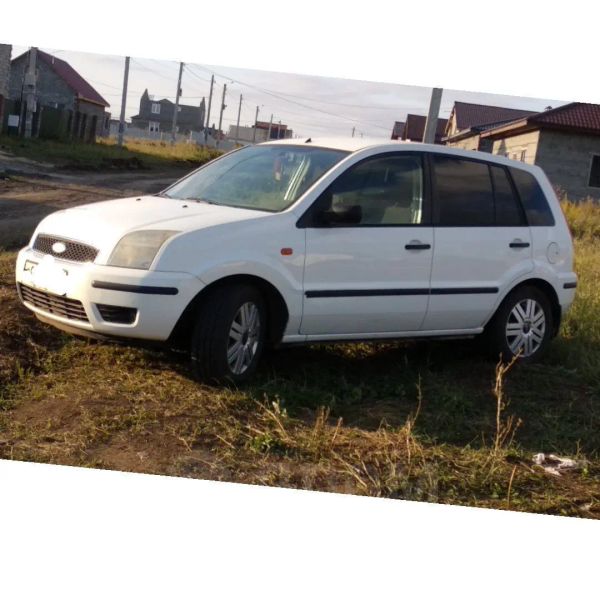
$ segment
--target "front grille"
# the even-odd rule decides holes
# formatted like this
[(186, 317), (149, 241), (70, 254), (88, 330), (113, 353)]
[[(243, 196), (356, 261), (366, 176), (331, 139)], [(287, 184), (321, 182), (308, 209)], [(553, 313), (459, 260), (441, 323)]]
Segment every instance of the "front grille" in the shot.
[(18, 284), (21, 295), (24, 301), (29, 303), (38, 308), (55, 315), (78, 321), (89, 322), (84, 308), (81, 302), (77, 300), (68, 298), (32, 288), (22, 284)]
[[(41, 253), (51, 255), (66, 260), (77, 262), (93, 262), (98, 254), (98, 249), (83, 243), (45, 234), (39, 234), (36, 238), (33, 245), (33, 249)], [(52, 246), (57, 242), (63, 243), (66, 248), (64, 252), (58, 253), (52, 250)]]
[(135, 308), (101, 304), (96, 304), (97, 307), (103, 320), (107, 322), (122, 324), (132, 324), (135, 320), (137, 313), (137, 309)]

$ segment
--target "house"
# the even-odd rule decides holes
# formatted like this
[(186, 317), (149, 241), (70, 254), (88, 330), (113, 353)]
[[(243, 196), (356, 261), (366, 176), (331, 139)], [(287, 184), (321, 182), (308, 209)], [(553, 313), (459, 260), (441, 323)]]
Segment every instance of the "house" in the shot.
[(405, 122), (401, 122), (397, 121), (394, 124), (391, 136), (391, 139), (394, 140), (402, 139), (403, 134), (405, 126)]
[(564, 193), (572, 200), (578, 201), (587, 198), (600, 199), (600, 105), (573, 102), (559, 107), (532, 114), (490, 128), (479, 134), (490, 152), (540, 166), (545, 172), (559, 194)]
[(444, 138), (446, 145), (463, 149), (471, 150), (490, 151), (489, 140), (482, 139), (481, 133), (491, 127), (535, 114), (535, 112), (518, 109), (462, 102), (455, 102), (446, 127)]
[[(272, 123), (261, 121), (257, 121), (254, 126), (257, 130), (257, 141), (261, 136), (261, 131), (262, 133), (263, 141), (268, 139), (272, 140), (277, 139), (288, 139), (293, 137), (293, 132), (286, 124), (278, 123)], [(270, 131), (270, 137), (269, 134), (269, 129)]]
[(231, 140), (236, 140), (242, 143), (258, 143), (267, 141), (268, 129), (256, 128), (253, 126), (244, 126), (240, 125), (239, 128), (235, 125), (230, 125), (228, 135), (227, 133), (227, 138)]
[(5, 111), (4, 108), (9, 96), (10, 63), (12, 46), (7, 44), (0, 44), (0, 131), (2, 131), (3, 127)]
[[(33, 118), (34, 135), (41, 137), (79, 139), (83, 141), (94, 141), (97, 135), (104, 135), (107, 129), (110, 115), (106, 110), (110, 105), (68, 62), (37, 49), (36, 54), (36, 70), (35, 85), (37, 102)], [(24, 83), (31, 49), (12, 60), (9, 87), (9, 97), (13, 104), (10, 111), (21, 116), (25, 113)]]
[[(406, 118), (402, 135), (400, 139), (409, 141), (422, 142), (424, 135), (427, 116), (411, 114), (408, 114)], [(441, 144), (443, 139), (447, 123), (447, 119), (438, 118), (434, 143)]]
[[(131, 118), (132, 127), (145, 130), (153, 133), (168, 132), (172, 131), (175, 103), (167, 99), (158, 100), (151, 96), (146, 88), (140, 99), (139, 113)], [(186, 135), (192, 132), (200, 132), (204, 130), (206, 114), (206, 105), (204, 97), (198, 106), (179, 104), (177, 120), (177, 132)]]

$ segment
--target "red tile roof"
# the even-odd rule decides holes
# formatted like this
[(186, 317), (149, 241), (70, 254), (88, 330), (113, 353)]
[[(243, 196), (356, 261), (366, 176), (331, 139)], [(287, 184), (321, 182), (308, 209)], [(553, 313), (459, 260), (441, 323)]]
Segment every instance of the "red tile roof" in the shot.
[[(402, 140), (422, 141), (424, 134), (426, 122), (426, 116), (421, 115), (407, 114)], [(446, 119), (438, 118), (435, 139), (436, 143), (440, 142), (444, 134), (448, 120)]]
[(536, 112), (517, 109), (461, 102), (455, 102), (453, 110), (455, 115), (457, 131), (488, 125), (494, 123), (505, 122), (523, 118), (532, 115), (536, 114)]
[(600, 132), (600, 105), (576, 102), (574, 102), (556, 108), (541, 112), (528, 119), (528, 123), (533, 123), (575, 129)]
[(502, 124), (488, 130), (483, 135), (487, 137), (494, 137), (513, 130), (530, 130), (544, 128), (558, 129), (595, 135), (600, 135), (600, 105), (576, 102), (572, 102), (558, 107), (537, 113), (525, 118)]
[(54, 71), (76, 94), (80, 99), (95, 103), (107, 107), (111, 105), (67, 62), (38, 49), (37, 54), (38, 59), (50, 66)]

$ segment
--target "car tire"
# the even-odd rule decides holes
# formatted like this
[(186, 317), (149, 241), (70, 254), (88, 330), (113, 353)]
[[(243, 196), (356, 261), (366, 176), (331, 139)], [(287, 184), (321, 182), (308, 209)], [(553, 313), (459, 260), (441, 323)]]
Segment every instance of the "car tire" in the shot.
[(553, 335), (554, 328), (553, 315), (550, 302), (546, 295), (537, 287), (525, 285), (517, 288), (508, 294), (498, 309), (486, 329), (487, 346), (491, 357), (497, 361), (499, 357), (505, 362), (509, 362), (520, 352), (519, 361), (527, 363), (535, 361), (542, 357)]
[(264, 299), (257, 289), (249, 285), (232, 285), (218, 288), (210, 292), (199, 307), (191, 341), (191, 359), (196, 377), (204, 382), (239, 384), (248, 381), (255, 372), (264, 348), (266, 336), (266, 309)]

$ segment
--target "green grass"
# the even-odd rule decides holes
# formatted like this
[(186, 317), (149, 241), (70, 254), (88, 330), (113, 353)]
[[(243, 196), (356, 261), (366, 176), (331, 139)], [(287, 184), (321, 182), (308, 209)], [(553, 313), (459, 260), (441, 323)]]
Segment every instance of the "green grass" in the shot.
[(180, 143), (172, 145), (168, 142), (128, 140), (122, 148), (117, 146), (114, 140), (99, 139), (97, 143), (88, 144), (77, 142), (66, 142), (36, 139), (27, 140), (19, 137), (5, 135), (0, 137), (0, 151), (8, 152), (14, 155), (38, 161), (53, 164), (60, 168), (89, 170), (112, 169), (164, 168), (186, 164), (197, 167), (221, 154), (217, 150), (198, 147), (194, 144)]
[[(464, 342), (318, 346), (283, 350), (269, 355), (253, 384), (238, 390), (199, 384), (193, 380), (185, 359), (180, 355), (138, 348), (82, 342), (36, 322), (19, 304), (12, 288), (14, 253), (0, 254), (0, 413), (0, 457), (230, 481), (596, 518), (600, 517), (600, 253), (591, 219), (600, 219), (600, 208), (585, 205), (566, 209), (576, 237), (576, 267), (579, 277), (576, 301), (543, 364), (515, 366), (506, 373), (498, 373), (494, 364), (480, 358), (476, 344)], [(532, 455), (540, 451), (578, 458), (582, 468), (557, 478), (532, 465)]]

